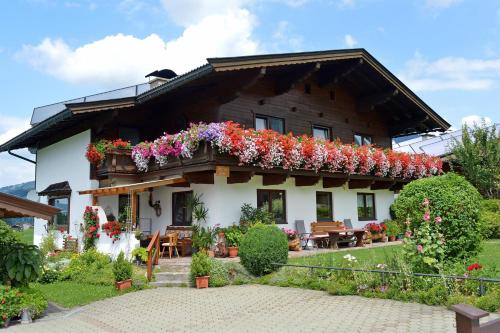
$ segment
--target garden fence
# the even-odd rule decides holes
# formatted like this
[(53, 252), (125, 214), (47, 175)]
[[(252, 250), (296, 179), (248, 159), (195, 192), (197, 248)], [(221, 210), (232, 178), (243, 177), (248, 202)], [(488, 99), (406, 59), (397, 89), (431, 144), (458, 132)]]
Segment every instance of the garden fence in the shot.
[(480, 285), (479, 293), (482, 297), (485, 293), (485, 283), (500, 283), (500, 279), (495, 278), (481, 277), (460, 276), (456, 275), (445, 275), (425, 273), (405, 273), (397, 271), (384, 270), (380, 269), (372, 269), (374, 270), (357, 268), (337, 267), (323, 266), (307, 265), (287, 264), (275, 263), (271, 263), (276, 266), (285, 267), (306, 268), (311, 270), (311, 272), (316, 269), (339, 271), (346, 271), (366, 273), (380, 274), (381, 276), (382, 284), (385, 284), (385, 280), (387, 276), (394, 275), (409, 275), (417, 277), (425, 277), (445, 279), (452, 280), (469, 280), (478, 281)]

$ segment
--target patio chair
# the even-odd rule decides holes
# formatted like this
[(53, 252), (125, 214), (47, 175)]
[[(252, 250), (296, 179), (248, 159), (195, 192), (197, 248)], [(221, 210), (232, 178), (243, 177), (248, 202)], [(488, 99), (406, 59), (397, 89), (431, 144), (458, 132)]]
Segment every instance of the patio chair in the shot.
[(313, 249), (314, 247), (318, 248), (317, 242), (326, 242), (326, 246), (328, 246), (329, 235), (326, 233), (322, 234), (314, 233), (316, 234), (310, 233), (308, 233), (305, 228), (305, 225), (304, 220), (295, 220), (296, 229), (298, 233), (299, 238), (302, 244), (303, 249), (308, 249), (309, 247), (309, 242), (312, 241), (312, 245)]
[(167, 234), (164, 236), (168, 237), (168, 242), (165, 242), (161, 244), (162, 251), (161, 252), (161, 257), (163, 257), (165, 249), (168, 247), (169, 251), (169, 257), (171, 260), (172, 256), (172, 252), (177, 255), (178, 258), (179, 256), (178, 250), (177, 247), (178, 239), (178, 235), (177, 231), (172, 233)]
[[(348, 243), (351, 245), (355, 244), (357, 239), (354, 233), (349, 232), (347, 233), (346, 234), (346, 239), (350, 239), (352, 242)], [(348, 229), (353, 229), (353, 225), (352, 224), (351, 219), (344, 219), (343, 222), (344, 226)]]

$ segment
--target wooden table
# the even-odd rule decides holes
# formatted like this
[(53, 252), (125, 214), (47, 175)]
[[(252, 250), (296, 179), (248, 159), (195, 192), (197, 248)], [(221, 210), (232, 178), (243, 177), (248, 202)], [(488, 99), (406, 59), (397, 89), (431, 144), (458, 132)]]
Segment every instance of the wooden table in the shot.
[(357, 237), (355, 246), (358, 247), (364, 247), (363, 237), (366, 231), (365, 229), (341, 229), (337, 230), (329, 230), (328, 233), (330, 237), (330, 247), (334, 249), (338, 249), (338, 243), (340, 239), (340, 234), (346, 233), (344, 234), (346, 234), (350, 233), (355, 235), (356, 239)]

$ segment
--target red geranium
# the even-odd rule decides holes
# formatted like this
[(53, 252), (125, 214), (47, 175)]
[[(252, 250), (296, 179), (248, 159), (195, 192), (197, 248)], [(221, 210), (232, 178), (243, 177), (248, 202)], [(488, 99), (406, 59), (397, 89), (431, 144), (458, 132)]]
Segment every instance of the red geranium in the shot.
[(478, 270), (482, 268), (482, 266), (478, 263), (474, 263), (470, 265), (467, 268), (468, 271)]

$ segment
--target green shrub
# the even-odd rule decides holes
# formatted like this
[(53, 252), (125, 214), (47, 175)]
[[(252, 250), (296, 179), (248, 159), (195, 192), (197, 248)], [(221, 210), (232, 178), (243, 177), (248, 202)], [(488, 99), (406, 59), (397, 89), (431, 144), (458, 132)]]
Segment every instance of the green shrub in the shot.
[(46, 269), (42, 274), (38, 280), (39, 283), (43, 284), (47, 284), (56, 282), (61, 280), (63, 275), (60, 271), (50, 269)]
[(143, 262), (146, 262), (148, 258), (148, 256), (147, 249), (142, 247), (138, 247), (140, 248), (136, 248), (132, 251), (131, 255), (135, 257)]
[(22, 309), (29, 309), (33, 318), (38, 318), (44, 313), (48, 306), (48, 303), (42, 292), (36, 289), (30, 288), (25, 288), (21, 290), (21, 294), (19, 307), (22, 311)]
[(91, 249), (81, 254), (74, 254), (68, 266), (62, 271), (64, 280), (71, 280), (77, 282), (99, 285), (112, 285), (114, 280), (113, 275), (111, 261), (110, 257), (93, 249)]
[(5, 221), (0, 220), (0, 283), (5, 282), (9, 280), (5, 266), (5, 257), (15, 244), (18, 244), (20, 241), (18, 236), (10, 226), (4, 222)]
[(226, 266), (222, 261), (212, 258), (210, 258), (211, 264), (209, 276), (210, 276), (209, 281), (209, 287), (222, 287), (227, 285), (230, 283), (229, 278), (229, 272)]
[(18, 289), (7, 286), (0, 285), (0, 300), (2, 300), (0, 303), (0, 327), (2, 327), (6, 321), (14, 316), (18, 315), (20, 310), (19, 306), (20, 300), (20, 293)]
[(482, 233), (484, 238), (496, 239), (500, 239), (500, 199), (490, 199), (488, 200), (482, 200), (481, 205), (480, 222)]
[(384, 220), (383, 224), (384, 223), (386, 227), (386, 235), (389, 236), (397, 236), (401, 233), (401, 229), (399, 225), (396, 221), (388, 220)]
[(230, 226), (232, 227), (227, 228), (225, 232), (225, 236), (227, 243), (228, 247), (237, 247), (240, 245), (243, 234), (238, 227), (234, 226)]
[(447, 260), (455, 260), (472, 256), (478, 252), (481, 238), (478, 221), (479, 217), (479, 205), (481, 198), (477, 190), (462, 177), (452, 173), (446, 175), (416, 180), (406, 185), (400, 193), (394, 204), (394, 210), (398, 220), (403, 221), (409, 216), (411, 220), (413, 230), (423, 224), (421, 206), (424, 198), (428, 198), (430, 202), (431, 216), (431, 222), (438, 216), (442, 217), (442, 222), (439, 226), (439, 230), (443, 235), (445, 239), (444, 251)]
[(280, 268), (272, 263), (286, 263), (288, 256), (288, 243), (287, 236), (278, 227), (271, 225), (256, 224), (255, 226), (251, 227), (243, 237), (239, 249), (239, 254), (242, 265), (251, 273), (258, 276), (269, 273)]
[(53, 253), (56, 249), (55, 231), (53, 230), (48, 230), (50, 231), (46, 235), (42, 237), (42, 240), (40, 244), (40, 250), (43, 257), (44, 258), (46, 258), (49, 253)]
[(190, 270), (191, 275), (193, 282), (196, 277), (206, 276), (210, 276), (212, 262), (208, 256), (205, 252), (198, 252), (192, 256), (192, 260)]
[(40, 252), (36, 246), (23, 244), (24, 243), (18, 243), (10, 247), (12, 248), (10, 250), (4, 258), (4, 265), (3, 269), (5, 269), (7, 273), (7, 278), (11, 285), (16, 286), (25, 286), (30, 282), (34, 281), (41, 275), (42, 271), (41, 267), (42, 265), (42, 260)]
[(494, 289), (496, 290), (491, 290), (484, 295), (485, 296), (477, 297), (474, 302), (474, 306), (489, 312), (500, 312), (500, 290), (498, 289)]
[(113, 271), (114, 279), (116, 282), (123, 281), (130, 279), (131, 279), (133, 271), (133, 267), (131, 263), (127, 260), (126, 260), (123, 252), (121, 251), (116, 260), (113, 264)]
[(239, 222), (243, 232), (245, 234), (249, 227), (259, 223), (266, 224), (272, 224), (275, 222), (273, 214), (264, 209), (256, 208), (251, 205), (247, 203), (242, 205), (241, 210), (240, 220)]

